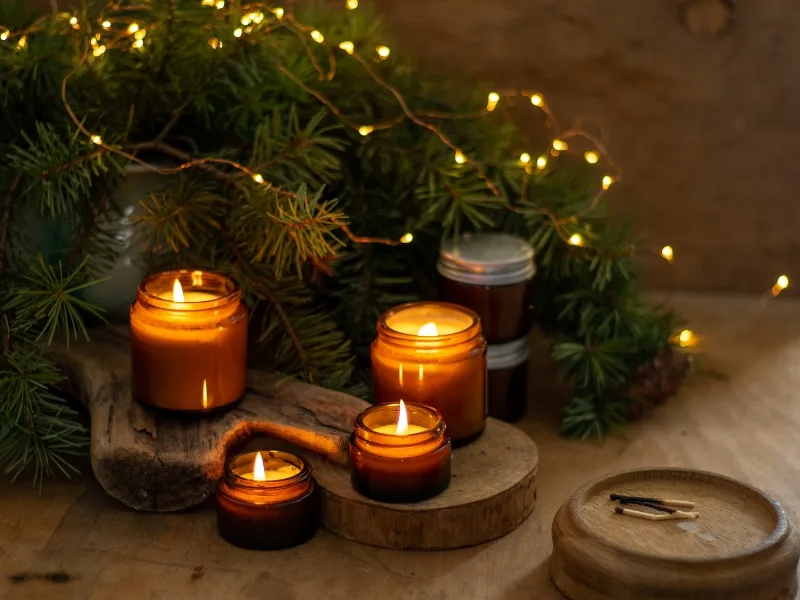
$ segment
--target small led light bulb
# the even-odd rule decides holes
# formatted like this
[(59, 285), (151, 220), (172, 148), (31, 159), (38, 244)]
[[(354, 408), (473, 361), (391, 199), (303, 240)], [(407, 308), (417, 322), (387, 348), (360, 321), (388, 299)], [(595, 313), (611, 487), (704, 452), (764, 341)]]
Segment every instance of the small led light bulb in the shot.
[(696, 339), (694, 332), (688, 329), (684, 329), (679, 333), (678, 340), (681, 347), (691, 346), (695, 343)]
[(587, 151), (584, 153), (584, 157), (587, 163), (592, 164), (596, 164), (599, 160), (599, 154), (595, 151)]
[(322, 43), (325, 39), (323, 34), (318, 30), (313, 30), (310, 34), (311, 38), (318, 43)]
[(111, 26), (111, 22), (107, 20), (105, 21), (103, 21), (101, 25), (102, 25), (103, 29), (109, 29)]
[(380, 58), (385, 60), (385, 59), (389, 57), (390, 53), (390, 49), (386, 46), (382, 45), (375, 48)]
[(674, 254), (673, 249), (671, 246), (667, 245), (662, 248), (661, 253), (662, 257), (668, 261), (669, 262), (673, 261)]
[(544, 104), (544, 100), (542, 96), (538, 93), (536, 93), (531, 96), (531, 104), (538, 107), (542, 106)]
[(259, 184), (263, 184), (265, 180), (264, 179), (262, 175), (257, 173), (252, 176), (252, 178), (255, 182)]
[(547, 165), (548, 161), (547, 157), (543, 155), (542, 155), (537, 158), (536, 165), (539, 170), (540, 170), (544, 169)]
[(560, 139), (557, 138), (553, 140), (552, 145), (553, 149), (560, 152), (568, 149), (568, 144), (564, 141)]
[(520, 163), (524, 165), (528, 164), (530, 162), (531, 158), (529, 154), (527, 153), (522, 153), (519, 158)]
[(132, 23), (127, 29), (127, 33), (132, 35), (132, 34), (136, 33), (139, 29), (139, 25), (136, 23)]
[(374, 129), (372, 126), (366, 125), (361, 125), (358, 130), (361, 135), (366, 137), (367, 136), (371, 133), (372, 133)]
[(466, 162), (466, 158), (464, 154), (459, 150), (455, 151), (455, 155), (454, 159), (457, 164), (461, 165), (465, 163)]
[(27, 37), (25, 36), (21, 36), (18, 41), (17, 44), (17, 49), (21, 50), (27, 47)]
[(131, 47), (135, 49), (139, 49), (143, 47), (144, 43), (142, 39), (139, 39), (133, 42)]
[(209, 39), (208, 44), (214, 49), (218, 49), (222, 47), (222, 42), (216, 38), (213, 38)]
[(77, 17), (74, 16), (70, 18), (69, 23), (69, 24), (74, 26), (75, 25), (79, 22), (78, 21)]
[(234, 36), (238, 38), (242, 36), (243, 32), (243, 29), (241, 28), (236, 28), (233, 33)]
[(277, 7), (272, 11), (278, 19), (282, 19), (285, 13), (284, 9), (280, 7)]
[(346, 5), (349, 10), (353, 10), (357, 8), (359, 4), (358, 0), (346, 0)]
[(102, 139), (100, 135), (95, 134), (91, 136), (91, 140), (94, 144), (99, 145), (103, 143)]
[(780, 275), (777, 280), (776, 285), (778, 287), (782, 290), (787, 288), (789, 284), (789, 278), (785, 275)]
[(405, 244), (407, 244), (413, 241), (413, 234), (409, 232), (409, 233), (404, 234), (401, 238), (401, 242)]
[(583, 246), (584, 243), (583, 238), (580, 234), (576, 233), (572, 235), (571, 235), (568, 241), (569, 244), (575, 246)]
[(607, 175), (603, 177), (602, 182), (602, 186), (604, 190), (608, 190), (614, 182), (614, 178), (608, 175)]
[(100, 56), (105, 53), (106, 49), (106, 45), (101, 45), (93, 50), (93, 56), (97, 57)]
[(500, 99), (500, 95), (495, 92), (491, 92), (488, 96), (487, 103), (487, 111), (492, 112), (496, 107)]
[(349, 41), (345, 41), (339, 44), (339, 48), (343, 50), (348, 54), (352, 55), (354, 52), (354, 46), (353, 42)]
[(215, 5), (216, 8), (221, 10), (225, 5), (225, 0), (218, 0)]

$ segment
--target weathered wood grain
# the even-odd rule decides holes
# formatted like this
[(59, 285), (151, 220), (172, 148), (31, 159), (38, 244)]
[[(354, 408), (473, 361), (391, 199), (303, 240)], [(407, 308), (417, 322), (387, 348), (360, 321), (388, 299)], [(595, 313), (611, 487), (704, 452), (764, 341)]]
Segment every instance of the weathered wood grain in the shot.
[[(571, 600), (604, 600), (619, 599), (656, 600), (670, 598), (686, 600), (790, 600), (797, 591), (796, 571), (800, 554), (800, 540), (786, 512), (777, 502), (757, 489), (726, 477), (697, 470), (664, 468), (627, 471), (603, 477), (580, 488), (557, 513), (552, 526), (553, 545), (550, 572), (557, 587)], [(614, 513), (619, 504), (610, 499), (610, 494), (683, 499), (693, 501), (699, 516), (696, 520), (652, 521)], [(653, 512), (646, 508), (631, 507), (646, 512)]]
[(472, 444), (452, 450), (452, 479), (449, 487), (440, 495), (417, 503), (401, 505), (378, 502), (362, 496), (351, 487), (348, 470), (324, 460), (311, 458), (314, 474), (323, 491), (322, 524), (329, 530), (344, 538), (379, 547), (401, 549), (452, 549), (479, 544), (505, 535), (518, 526), (535, 508), (536, 493), (535, 478), (538, 466), (538, 450), (533, 440), (514, 426), (489, 418), (484, 434)]
[(249, 372), (247, 393), (241, 403), (227, 411), (209, 415), (174, 415), (152, 410), (135, 401), (131, 393), (129, 340), (126, 328), (109, 327), (92, 331), (92, 342), (52, 347), (52, 356), (66, 371), (70, 389), (88, 408), (92, 422), (90, 451), (93, 470), (103, 488), (126, 505), (139, 510), (156, 511), (173, 511), (196, 505), (209, 496), (221, 474), (227, 451), (260, 433), (282, 439), (341, 464), (348, 463), (348, 439), (355, 416), (369, 405), (351, 396), (260, 372)]

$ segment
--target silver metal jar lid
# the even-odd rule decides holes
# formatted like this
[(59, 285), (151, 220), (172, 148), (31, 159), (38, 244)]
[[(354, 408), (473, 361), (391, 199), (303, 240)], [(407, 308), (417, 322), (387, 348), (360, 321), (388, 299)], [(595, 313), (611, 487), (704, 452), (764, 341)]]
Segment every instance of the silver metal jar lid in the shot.
[(512, 235), (500, 233), (480, 233), (478, 234), (467, 234), (456, 240), (444, 242), (441, 247), (437, 270), (443, 277), (458, 282), (475, 285), (492, 286), (510, 285), (526, 281), (535, 274), (534, 252), (531, 246), (523, 239)]
[(487, 366), (488, 370), (500, 370), (515, 367), (525, 362), (529, 356), (529, 344), (528, 335), (522, 338), (505, 344), (491, 345), (487, 346)]

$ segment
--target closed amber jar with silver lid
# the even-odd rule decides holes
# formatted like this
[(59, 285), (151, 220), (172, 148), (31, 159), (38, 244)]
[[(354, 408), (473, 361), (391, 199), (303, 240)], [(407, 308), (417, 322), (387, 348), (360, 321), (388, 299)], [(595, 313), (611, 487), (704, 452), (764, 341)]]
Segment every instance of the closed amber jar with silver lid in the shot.
[(524, 239), (504, 233), (478, 233), (465, 235), (444, 243), (441, 248), (437, 269), (441, 277), (441, 293), (444, 301), (460, 304), (474, 311), (480, 318), (484, 336), (489, 344), (503, 344), (515, 341), (527, 335), (532, 325), (532, 280), (535, 273), (534, 250)]

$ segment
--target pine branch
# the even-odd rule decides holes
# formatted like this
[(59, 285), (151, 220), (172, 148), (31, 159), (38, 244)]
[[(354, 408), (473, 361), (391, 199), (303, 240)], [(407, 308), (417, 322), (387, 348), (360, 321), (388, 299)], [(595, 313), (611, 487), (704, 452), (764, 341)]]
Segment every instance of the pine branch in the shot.
[(21, 180), (22, 174), (18, 172), (14, 178), (4, 200), (3, 205), (2, 217), (0, 217), (0, 273), (2, 273), (5, 267), (6, 245), (7, 244), (12, 207), (15, 191)]

